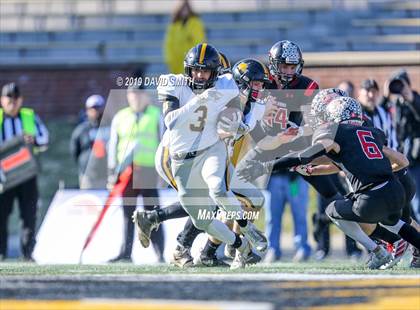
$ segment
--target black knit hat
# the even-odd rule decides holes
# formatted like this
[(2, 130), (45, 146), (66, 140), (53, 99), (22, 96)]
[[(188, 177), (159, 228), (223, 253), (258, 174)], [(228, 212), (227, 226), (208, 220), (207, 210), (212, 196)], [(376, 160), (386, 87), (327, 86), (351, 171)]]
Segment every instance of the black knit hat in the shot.
[(10, 83), (5, 85), (4, 85), (2, 89), (1, 95), (13, 98), (17, 98), (21, 95), (19, 87), (14, 83)]
[(367, 90), (372, 89), (379, 90), (379, 87), (376, 81), (375, 80), (370, 78), (371, 79), (367, 79), (363, 81), (362, 80), (361, 87), (362, 89), (366, 89)]

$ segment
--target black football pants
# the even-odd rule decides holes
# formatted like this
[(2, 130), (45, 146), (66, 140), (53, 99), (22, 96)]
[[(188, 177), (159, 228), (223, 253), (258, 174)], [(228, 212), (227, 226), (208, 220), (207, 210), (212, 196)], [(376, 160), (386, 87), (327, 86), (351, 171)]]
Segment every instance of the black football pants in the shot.
[(9, 217), (12, 212), (14, 203), (17, 198), (18, 203), (20, 218), (22, 222), (21, 243), (21, 249), (24, 259), (30, 259), (35, 245), (35, 233), (38, 197), (37, 180), (35, 177), (15, 187), (8, 190), (0, 195), (0, 253), (3, 257), (7, 257), (8, 225), (8, 221)]

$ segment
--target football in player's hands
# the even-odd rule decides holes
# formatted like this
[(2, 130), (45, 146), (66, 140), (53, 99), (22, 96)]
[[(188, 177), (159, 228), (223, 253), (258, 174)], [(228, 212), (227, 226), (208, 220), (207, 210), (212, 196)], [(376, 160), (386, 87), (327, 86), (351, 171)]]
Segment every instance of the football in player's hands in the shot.
[(219, 113), (217, 124), (217, 132), (222, 139), (229, 137), (234, 137), (238, 130), (240, 123), (242, 122), (243, 114), (241, 110), (237, 108), (228, 107), (223, 110)]

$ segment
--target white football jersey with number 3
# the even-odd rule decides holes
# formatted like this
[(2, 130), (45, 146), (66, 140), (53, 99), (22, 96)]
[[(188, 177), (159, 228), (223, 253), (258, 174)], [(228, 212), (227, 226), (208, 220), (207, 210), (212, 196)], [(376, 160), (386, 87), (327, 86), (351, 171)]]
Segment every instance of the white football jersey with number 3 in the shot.
[[(168, 85), (161, 85), (157, 88), (159, 96), (169, 96), (177, 98), (179, 102), (180, 107), (167, 113), (164, 120), (167, 128), (164, 139), (168, 146), (171, 154), (179, 153), (183, 153), (202, 150), (216, 143), (220, 139), (217, 133), (216, 125), (219, 113), (223, 110), (228, 102), (240, 93), (230, 73), (218, 77), (217, 81), (213, 87), (204, 91), (199, 95), (195, 95), (190, 87), (185, 84), (185, 76), (169, 74), (160, 77), (161, 80), (169, 81)], [(163, 111), (166, 112), (167, 108), (164, 102)]]

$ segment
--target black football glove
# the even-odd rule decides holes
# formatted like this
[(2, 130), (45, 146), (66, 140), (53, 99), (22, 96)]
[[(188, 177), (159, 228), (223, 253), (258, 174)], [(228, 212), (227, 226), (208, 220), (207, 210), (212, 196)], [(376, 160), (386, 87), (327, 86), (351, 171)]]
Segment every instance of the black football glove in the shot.
[(253, 181), (262, 175), (270, 173), (272, 166), (271, 162), (264, 162), (264, 163), (257, 160), (246, 160), (244, 164), (240, 165), (239, 169), (238, 170), (238, 174), (239, 178), (245, 181), (249, 182)]

